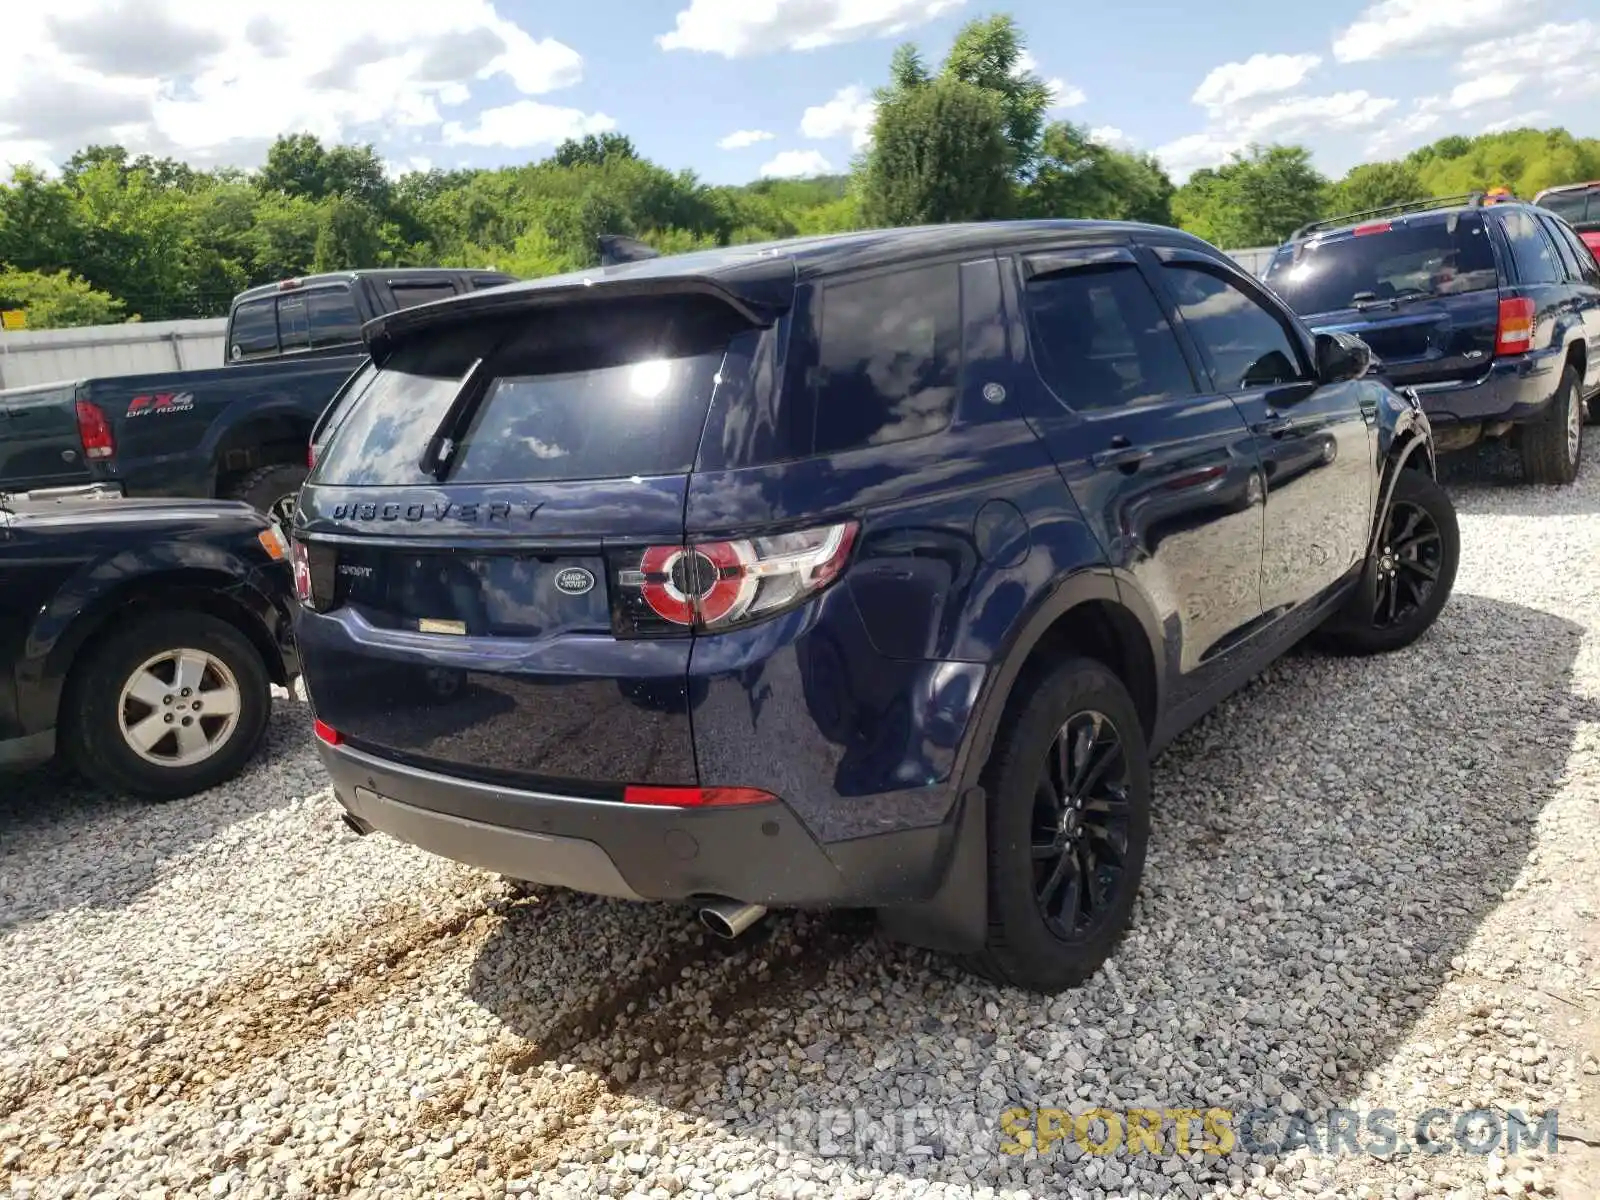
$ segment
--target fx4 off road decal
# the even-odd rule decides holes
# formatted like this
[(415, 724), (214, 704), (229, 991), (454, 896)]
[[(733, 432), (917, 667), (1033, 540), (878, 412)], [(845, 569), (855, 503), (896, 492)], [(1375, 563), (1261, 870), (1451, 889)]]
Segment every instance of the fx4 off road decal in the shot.
[(131, 400), (125, 417), (130, 418), (143, 415), (191, 411), (194, 405), (193, 393), (183, 392), (181, 393), (163, 393), (135, 396)]

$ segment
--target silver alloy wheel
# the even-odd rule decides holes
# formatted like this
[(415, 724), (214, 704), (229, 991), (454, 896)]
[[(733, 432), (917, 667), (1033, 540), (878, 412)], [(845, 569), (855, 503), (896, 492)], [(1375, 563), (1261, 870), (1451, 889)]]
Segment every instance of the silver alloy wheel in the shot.
[(143, 663), (123, 685), (118, 706), (119, 727), (126, 744), (144, 761), (166, 768), (185, 768), (207, 760), (229, 742), (238, 724), (243, 696), (234, 674), (220, 658), (202, 650), (182, 648), (162, 652)]
[(1574, 392), (1568, 394), (1567, 432), (1567, 448), (1569, 461), (1575, 463), (1579, 460), (1583, 419), (1583, 403)]

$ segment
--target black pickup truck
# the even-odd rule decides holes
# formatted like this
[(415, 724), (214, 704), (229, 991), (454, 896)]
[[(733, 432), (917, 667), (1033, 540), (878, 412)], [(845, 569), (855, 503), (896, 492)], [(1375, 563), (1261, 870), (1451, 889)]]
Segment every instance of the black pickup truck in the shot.
[(240, 499), (281, 520), (292, 515), (294, 498), (306, 474), (309, 434), (331, 396), (367, 359), (359, 334), (363, 323), (384, 313), (514, 281), (512, 276), (492, 271), (432, 268), (334, 273), (284, 281), (243, 292), (232, 303), (226, 342), (226, 365), (206, 370), (72, 380), (0, 392), (0, 491), (45, 496), (76, 493), (149, 497)]

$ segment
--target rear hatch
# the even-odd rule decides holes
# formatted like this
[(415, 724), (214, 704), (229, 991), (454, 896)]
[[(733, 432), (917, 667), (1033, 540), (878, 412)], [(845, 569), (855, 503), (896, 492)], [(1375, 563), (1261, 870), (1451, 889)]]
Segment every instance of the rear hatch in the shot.
[(90, 475), (80, 431), (80, 415), (76, 406), (78, 387), (75, 381), (0, 391), (0, 490), (20, 492), (36, 488), (69, 486), (89, 483)]
[(1382, 373), (1397, 384), (1418, 384), (1478, 378), (1487, 372), (1495, 352), (1499, 313), (1498, 273), (1494, 251), (1480, 213), (1444, 210), (1382, 220), (1323, 234), (1278, 249), (1263, 278), (1314, 330), (1350, 332), (1366, 340), (1380, 360)]
[(418, 330), (349, 388), (324, 434), (300, 502), (295, 551), (300, 590), (312, 611), (300, 622), (303, 663), (316, 715), (356, 749), (466, 777), (604, 796), (624, 783), (691, 784), (696, 780), (686, 691), (690, 641), (683, 626), (661, 619), (642, 595), (637, 571), (648, 549), (682, 544), (687, 483), (729, 344), (751, 328), (732, 308), (708, 297), (678, 297), (597, 302), (481, 319), (470, 325)]

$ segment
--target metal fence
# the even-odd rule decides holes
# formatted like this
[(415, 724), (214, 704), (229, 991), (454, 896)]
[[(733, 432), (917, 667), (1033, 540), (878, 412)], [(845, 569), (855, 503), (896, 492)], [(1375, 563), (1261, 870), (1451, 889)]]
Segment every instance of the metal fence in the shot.
[[(21, 331), (0, 334), (0, 388), (13, 388), (72, 379), (223, 367), (226, 318), (216, 318), (112, 325), (48, 331)], [(1227, 252), (1235, 261), (1259, 277), (1275, 247), (1255, 247)]]

